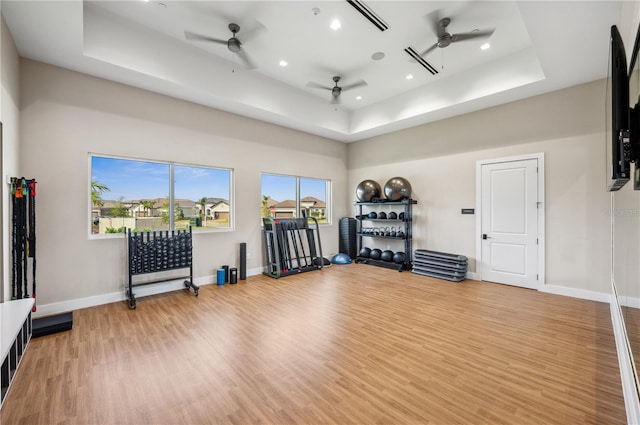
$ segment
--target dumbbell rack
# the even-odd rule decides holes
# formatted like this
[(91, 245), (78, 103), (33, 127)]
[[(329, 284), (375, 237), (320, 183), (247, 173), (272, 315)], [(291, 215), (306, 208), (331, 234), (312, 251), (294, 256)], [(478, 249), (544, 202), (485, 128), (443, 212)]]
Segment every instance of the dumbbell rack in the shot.
[[(373, 265), (388, 268), (395, 269), (399, 271), (410, 270), (412, 266), (412, 225), (413, 221), (412, 210), (412, 206), (418, 203), (412, 199), (403, 199), (399, 201), (392, 201), (382, 200), (375, 202), (353, 202), (357, 209), (357, 213), (356, 217), (357, 225), (356, 233), (357, 239), (357, 249), (359, 253), (363, 246), (363, 238), (369, 238), (389, 240), (402, 241), (405, 254), (405, 261), (399, 264), (394, 262), (390, 262), (357, 256), (355, 262)], [(363, 207), (367, 207), (367, 211), (372, 210), (380, 211), (381, 207), (387, 206), (400, 206), (403, 208), (404, 216), (403, 220), (397, 219), (379, 219), (368, 218), (363, 212)], [(404, 234), (401, 236), (365, 233), (363, 223), (368, 222), (380, 225), (393, 223), (398, 225), (402, 229)], [(389, 212), (389, 208), (385, 208), (385, 214)]]
[[(136, 309), (136, 299), (133, 290), (134, 286), (139, 286), (168, 281), (185, 277), (190, 279), (183, 282), (186, 290), (193, 289), (196, 296), (198, 296), (199, 287), (193, 283), (192, 250), (192, 231), (190, 226), (188, 230), (142, 232), (131, 232), (131, 229), (126, 229), (128, 260), (128, 287), (127, 294), (129, 301), (129, 308)], [(189, 268), (189, 275), (141, 282), (136, 284), (133, 283), (133, 276), (154, 273), (164, 272), (185, 268)]]

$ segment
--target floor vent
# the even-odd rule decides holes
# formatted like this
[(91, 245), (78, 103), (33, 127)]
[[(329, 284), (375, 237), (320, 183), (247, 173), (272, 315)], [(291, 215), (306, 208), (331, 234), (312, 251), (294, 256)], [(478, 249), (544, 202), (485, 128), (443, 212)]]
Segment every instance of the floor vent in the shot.
[(438, 74), (438, 70), (434, 67), (415, 51), (412, 47), (408, 47), (403, 50), (408, 54), (416, 61), (426, 69), (433, 75)]
[(346, 0), (351, 5), (366, 18), (379, 29), (382, 31), (388, 30), (388, 25), (376, 14), (365, 4), (359, 0)]

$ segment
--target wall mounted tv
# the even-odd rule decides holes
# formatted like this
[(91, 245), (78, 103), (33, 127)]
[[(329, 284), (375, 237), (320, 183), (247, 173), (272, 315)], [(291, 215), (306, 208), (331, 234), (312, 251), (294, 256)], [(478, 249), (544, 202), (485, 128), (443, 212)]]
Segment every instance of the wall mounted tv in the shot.
[(630, 117), (629, 96), (629, 83), (627, 69), (626, 53), (622, 39), (616, 26), (614, 24), (611, 28), (610, 49), (610, 61), (609, 78), (611, 85), (610, 91), (611, 99), (611, 127), (608, 131), (611, 145), (607, 150), (611, 156), (608, 162), (611, 166), (610, 173), (611, 178), (608, 184), (608, 191), (618, 191), (630, 180), (630, 140), (629, 121)]

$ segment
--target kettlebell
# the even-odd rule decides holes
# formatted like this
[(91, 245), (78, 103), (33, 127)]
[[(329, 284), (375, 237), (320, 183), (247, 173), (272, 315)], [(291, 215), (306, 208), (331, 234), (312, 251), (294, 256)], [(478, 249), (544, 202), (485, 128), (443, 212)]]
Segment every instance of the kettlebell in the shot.
[(404, 221), (405, 219), (405, 213), (403, 212), (401, 212), (398, 217), (399, 220)]
[(399, 238), (404, 238), (405, 236), (405, 235), (404, 231), (400, 230), (396, 232), (396, 237)]
[(387, 226), (385, 229), (384, 236), (388, 236), (386, 237), (392, 236), (390, 227)]

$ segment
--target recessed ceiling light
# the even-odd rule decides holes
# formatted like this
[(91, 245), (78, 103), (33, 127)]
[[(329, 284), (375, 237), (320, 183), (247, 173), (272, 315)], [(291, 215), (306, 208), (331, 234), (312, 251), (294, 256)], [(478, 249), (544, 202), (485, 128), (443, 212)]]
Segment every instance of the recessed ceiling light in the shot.
[(411, 74), (408, 74), (405, 78), (408, 80), (410, 80), (414, 78), (415, 77)]
[(356, 99), (357, 100), (361, 100), (362, 98), (362, 96), (356, 96), (355, 100)]
[(481, 50), (486, 50), (490, 48), (490, 44), (488, 43), (486, 43), (480, 46)]
[(371, 57), (372, 59), (377, 61), (382, 59), (385, 57), (385, 53), (383, 52), (374, 52)]
[(286, 67), (288, 64), (289, 63), (283, 60), (282, 59), (279, 63), (280, 66), (282, 67)]
[(330, 25), (330, 28), (336, 31), (341, 28), (341, 22), (337, 19), (333, 19), (333, 20)]

